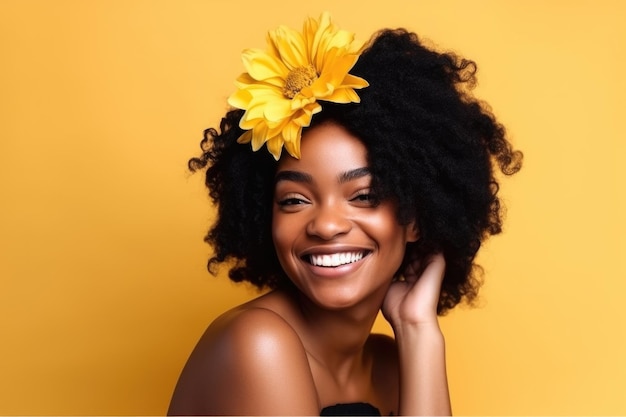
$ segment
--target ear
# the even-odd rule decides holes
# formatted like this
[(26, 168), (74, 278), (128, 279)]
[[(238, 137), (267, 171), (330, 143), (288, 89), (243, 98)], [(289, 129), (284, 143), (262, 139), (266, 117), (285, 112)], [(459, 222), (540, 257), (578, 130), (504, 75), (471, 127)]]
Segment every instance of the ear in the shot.
[(415, 242), (420, 239), (419, 238), (420, 236), (418, 227), (416, 221), (411, 222), (404, 227), (406, 227), (405, 231), (406, 241), (407, 243), (411, 242)]

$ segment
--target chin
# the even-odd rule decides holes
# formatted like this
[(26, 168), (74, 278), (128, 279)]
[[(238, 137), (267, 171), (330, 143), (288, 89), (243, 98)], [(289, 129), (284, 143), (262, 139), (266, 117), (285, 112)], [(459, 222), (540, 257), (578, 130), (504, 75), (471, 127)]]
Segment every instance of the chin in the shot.
[(331, 285), (324, 288), (310, 288), (306, 290), (301, 290), (307, 298), (319, 307), (324, 309), (336, 311), (345, 310), (359, 306), (365, 306), (369, 303), (372, 309), (378, 310), (380, 307), (380, 302), (376, 301), (372, 294), (364, 293), (363, 290), (349, 285)]

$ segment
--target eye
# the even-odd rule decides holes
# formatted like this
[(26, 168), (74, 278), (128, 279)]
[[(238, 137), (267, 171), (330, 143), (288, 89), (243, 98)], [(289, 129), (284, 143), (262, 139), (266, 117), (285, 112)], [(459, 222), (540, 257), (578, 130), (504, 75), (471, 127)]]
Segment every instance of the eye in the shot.
[(297, 210), (302, 207), (310, 203), (310, 201), (301, 194), (294, 193), (290, 193), (280, 198), (278, 198), (276, 203), (282, 210), (291, 211)]
[(279, 200), (278, 203), (279, 206), (288, 206), (304, 204), (307, 203), (303, 200), (298, 198), (290, 197), (292, 198), (287, 198)]
[(352, 202), (362, 206), (373, 207), (379, 204), (379, 201), (375, 194), (369, 189), (363, 189), (365, 190), (360, 190), (349, 200)]
[(360, 194), (358, 195), (351, 200), (355, 201), (359, 201), (363, 202), (370, 201), (372, 197), (370, 194)]

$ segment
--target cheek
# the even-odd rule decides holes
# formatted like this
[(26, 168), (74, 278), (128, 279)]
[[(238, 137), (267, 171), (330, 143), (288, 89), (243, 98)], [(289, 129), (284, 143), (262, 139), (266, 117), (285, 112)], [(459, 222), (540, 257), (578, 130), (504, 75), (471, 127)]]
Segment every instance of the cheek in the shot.
[(290, 247), (296, 238), (296, 229), (295, 225), (288, 221), (286, 217), (280, 214), (274, 213), (272, 220), (272, 238), (275, 250), (282, 265), (285, 254), (290, 252)]
[(295, 225), (283, 216), (278, 215), (273, 217), (272, 226), (272, 239), (275, 252), (279, 263), (283, 271), (292, 282), (298, 274), (297, 271), (296, 259), (292, 255), (298, 239), (298, 234)]
[(395, 210), (391, 207), (384, 207), (373, 215), (368, 216), (366, 220), (372, 232), (379, 236), (380, 239), (389, 242), (399, 241), (405, 244), (407, 235), (407, 226), (401, 225), (398, 222), (395, 215)]
[(272, 238), (274, 246), (278, 255), (280, 256), (286, 238), (284, 233), (282, 232), (283, 228), (277, 227), (273, 227), (272, 232)]
[(404, 256), (407, 241), (411, 240), (409, 234), (410, 225), (405, 226), (398, 224), (393, 212), (384, 212), (379, 215), (371, 216), (367, 221), (369, 233), (377, 242), (381, 250), (387, 254), (391, 260), (401, 262)]
[(281, 242), (284, 240), (284, 236), (283, 230), (285, 230), (285, 227), (282, 228), (280, 218), (276, 217), (276, 213), (273, 213), (272, 219), (271, 230), (273, 243), (278, 252), (278, 248), (281, 246)]

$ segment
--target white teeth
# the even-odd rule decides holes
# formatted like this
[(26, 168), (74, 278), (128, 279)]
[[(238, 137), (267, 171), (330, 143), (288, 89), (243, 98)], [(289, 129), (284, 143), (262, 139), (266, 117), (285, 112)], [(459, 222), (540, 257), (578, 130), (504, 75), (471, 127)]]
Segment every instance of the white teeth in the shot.
[(311, 264), (315, 266), (334, 267), (355, 262), (363, 258), (364, 254), (363, 252), (344, 252), (346, 253), (341, 253), (318, 255), (310, 255), (310, 260)]

